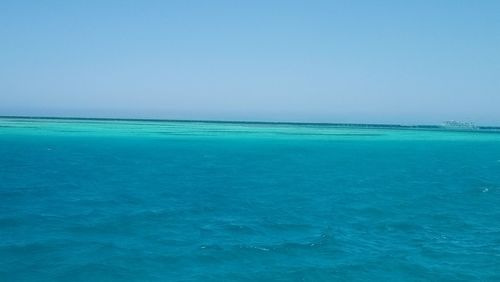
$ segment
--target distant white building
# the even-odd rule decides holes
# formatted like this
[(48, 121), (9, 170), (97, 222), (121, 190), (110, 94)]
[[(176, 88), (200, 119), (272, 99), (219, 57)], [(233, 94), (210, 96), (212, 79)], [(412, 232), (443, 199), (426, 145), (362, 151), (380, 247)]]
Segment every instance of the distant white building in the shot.
[(453, 129), (477, 129), (477, 127), (474, 123), (470, 122), (463, 122), (457, 121), (451, 120), (453, 121), (448, 121), (444, 122), (442, 126), (446, 128)]

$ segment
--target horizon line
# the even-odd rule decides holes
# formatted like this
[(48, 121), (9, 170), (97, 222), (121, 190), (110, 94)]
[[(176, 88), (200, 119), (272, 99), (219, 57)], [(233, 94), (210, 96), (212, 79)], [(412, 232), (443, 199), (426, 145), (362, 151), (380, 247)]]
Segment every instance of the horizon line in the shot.
[(472, 128), (451, 128), (444, 125), (447, 122), (455, 122), (453, 121), (444, 121), (443, 124), (403, 124), (381, 123), (346, 123), (324, 122), (312, 122), (290, 121), (263, 121), (241, 120), (233, 120), (189, 119), (137, 118), (105, 117), (85, 117), (63, 116), (34, 116), (12, 115), (0, 115), (0, 119), (34, 119), (63, 120), (115, 121), (137, 121), (160, 122), (189, 122), (208, 123), (249, 124), (272, 124), (295, 125), (306, 125), (329, 126), (345, 126), (368, 127), (374, 127), (381, 128), (386, 127), (390, 128), (431, 129), (446, 129), (465, 130), (469, 131), (474, 129), (485, 130), (500, 130), (500, 126), (496, 126), (476, 125)]

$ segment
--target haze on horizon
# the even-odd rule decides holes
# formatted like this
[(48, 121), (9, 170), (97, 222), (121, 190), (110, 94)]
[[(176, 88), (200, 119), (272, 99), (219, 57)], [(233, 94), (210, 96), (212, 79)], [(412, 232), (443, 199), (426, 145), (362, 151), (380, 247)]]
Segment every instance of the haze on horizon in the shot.
[(218, 1), (8, 1), (0, 1), (0, 115), (197, 119), (324, 122), (423, 123), (439, 123), (451, 119), (500, 126), (500, 1)]

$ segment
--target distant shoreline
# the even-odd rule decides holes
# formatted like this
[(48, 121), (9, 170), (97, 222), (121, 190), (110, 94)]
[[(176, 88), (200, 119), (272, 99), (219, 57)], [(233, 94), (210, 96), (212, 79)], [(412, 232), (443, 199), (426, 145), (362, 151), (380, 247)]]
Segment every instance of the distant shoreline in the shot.
[(210, 123), (233, 124), (239, 124), (286, 125), (319, 126), (342, 127), (374, 128), (401, 129), (413, 129), (436, 130), (465, 131), (500, 131), (500, 126), (475, 126), (475, 128), (452, 128), (441, 125), (424, 124), (420, 125), (387, 124), (381, 123), (341, 123), (319, 122), (298, 122), (266, 121), (241, 121), (235, 120), (231, 121), (227, 120), (206, 120), (170, 119), (140, 118), (110, 118), (102, 117), (98, 118), (86, 117), (60, 117), (38, 116), (4, 116), (0, 115), (0, 119), (15, 119), (38, 120), (64, 120), (87, 121), (127, 121), (150, 122), (174, 122), (197, 123)]

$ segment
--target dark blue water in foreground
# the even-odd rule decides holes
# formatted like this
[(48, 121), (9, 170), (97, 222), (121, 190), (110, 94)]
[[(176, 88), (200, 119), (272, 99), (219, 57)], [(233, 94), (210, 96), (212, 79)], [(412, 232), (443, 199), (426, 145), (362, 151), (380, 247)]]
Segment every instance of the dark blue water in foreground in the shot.
[(157, 125), (122, 126), (110, 124), (116, 131), (111, 135), (90, 125), (73, 124), (53, 127), (37, 121), (11, 124), (5, 121), (0, 129), (0, 281), (500, 281), (500, 137), (495, 133), (401, 132), (381, 129), (356, 131), (314, 128), (306, 132), (291, 127), (274, 136), (272, 126), (242, 128), (228, 133), (224, 125), (215, 125), (208, 131), (204, 125), (191, 124), (159, 129)]

